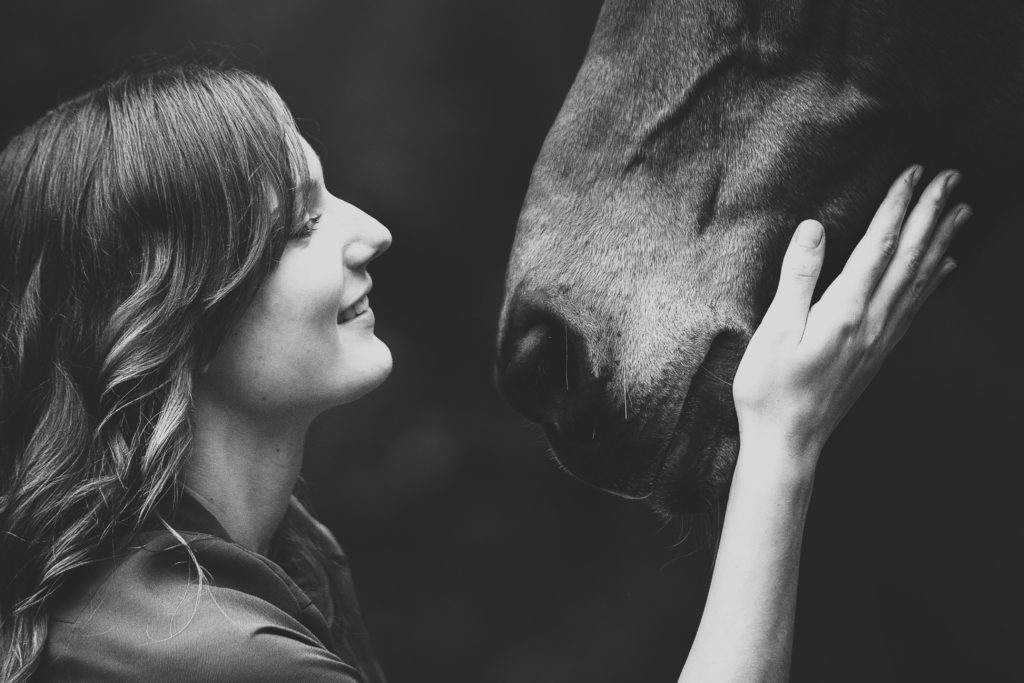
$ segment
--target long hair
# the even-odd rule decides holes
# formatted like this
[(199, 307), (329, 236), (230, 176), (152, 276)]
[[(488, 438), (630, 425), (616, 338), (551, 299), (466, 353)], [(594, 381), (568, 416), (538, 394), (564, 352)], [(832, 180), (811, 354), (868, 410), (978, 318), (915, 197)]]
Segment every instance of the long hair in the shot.
[(0, 155), (0, 599), (0, 680), (27, 680), (37, 666), (47, 638), (47, 602), (71, 571), (111, 553), (115, 543), (154, 518), (160, 503), (176, 495), (191, 440), (190, 411), (193, 373), (213, 355), (221, 338), (274, 267), (305, 211), (301, 192), (309, 173), (293, 117), (272, 87), (257, 76), (234, 68), (188, 63), (123, 76), (54, 109), (13, 139)]

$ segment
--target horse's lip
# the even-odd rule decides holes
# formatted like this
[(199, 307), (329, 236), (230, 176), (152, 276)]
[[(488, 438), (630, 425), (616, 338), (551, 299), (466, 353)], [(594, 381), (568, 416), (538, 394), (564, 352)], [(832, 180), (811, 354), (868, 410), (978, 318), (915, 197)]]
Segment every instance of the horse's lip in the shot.
[[(616, 486), (596, 475), (594, 471), (587, 471), (579, 465), (587, 460), (585, 446), (571, 436), (574, 430), (566, 430), (551, 422), (540, 423), (554, 452), (555, 460), (561, 469), (575, 479), (606, 493), (628, 500), (646, 500), (658, 491), (662, 473), (671, 454), (678, 450), (679, 443), (688, 436), (688, 424), (684, 410), (687, 394), (680, 399), (673, 428), (667, 440), (658, 439), (659, 445), (650, 450), (656, 453), (637, 474), (636, 478), (625, 480), (624, 485)], [(614, 451), (631, 450), (636, 453), (638, 443), (651, 439), (652, 433), (634, 428), (618, 435), (610, 442), (606, 442), (598, 448), (605, 449), (610, 448)]]
[[(649, 448), (648, 452), (657, 452), (654, 456), (642, 461), (632, 461), (639, 465), (634, 469), (619, 470), (615, 468), (594, 467), (594, 460), (601, 460), (622, 463), (621, 456), (623, 452), (635, 454), (644, 450), (642, 443), (653, 435), (627, 426), (622, 432), (601, 435), (598, 445), (579, 438), (580, 431), (574, 427), (564, 428), (548, 421), (542, 424), (559, 466), (572, 477), (597, 489), (624, 499), (643, 500), (656, 491), (659, 478), (668, 450), (659, 444), (653, 448)], [(588, 427), (583, 431), (588, 432), (592, 429)]]

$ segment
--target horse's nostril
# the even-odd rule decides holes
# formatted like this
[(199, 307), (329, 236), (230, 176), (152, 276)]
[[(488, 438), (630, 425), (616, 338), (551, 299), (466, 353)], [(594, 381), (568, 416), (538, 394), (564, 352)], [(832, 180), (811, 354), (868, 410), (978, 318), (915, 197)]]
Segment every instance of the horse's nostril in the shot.
[(518, 306), (513, 311), (500, 343), (497, 382), (506, 399), (515, 408), (533, 420), (550, 424), (556, 422), (565, 409), (568, 396), (578, 379), (581, 340), (571, 327), (549, 311)]

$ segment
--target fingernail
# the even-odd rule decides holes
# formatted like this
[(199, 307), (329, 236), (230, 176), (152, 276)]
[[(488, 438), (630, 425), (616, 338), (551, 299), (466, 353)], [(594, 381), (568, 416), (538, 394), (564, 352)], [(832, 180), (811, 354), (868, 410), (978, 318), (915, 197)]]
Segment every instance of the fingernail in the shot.
[(952, 191), (955, 188), (962, 178), (962, 174), (957, 171), (952, 171), (947, 177), (944, 184), (944, 191), (948, 193)]
[(797, 243), (801, 246), (807, 248), (816, 248), (820, 243), (824, 234), (821, 224), (816, 221), (805, 221), (798, 226), (797, 237)]
[(912, 169), (908, 178), (910, 185), (916, 185), (919, 180), (921, 176), (923, 171), (923, 167), (919, 165), (914, 165)]
[(973, 214), (973, 212), (970, 206), (964, 205), (958, 211), (954, 219), (954, 224), (958, 227), (964, 224)]

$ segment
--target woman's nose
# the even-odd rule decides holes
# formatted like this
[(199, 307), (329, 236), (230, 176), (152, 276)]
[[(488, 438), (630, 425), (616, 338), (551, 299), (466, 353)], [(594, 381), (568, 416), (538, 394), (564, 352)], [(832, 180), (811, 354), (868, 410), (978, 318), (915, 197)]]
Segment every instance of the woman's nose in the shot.
[(380, 255), (390, 247), (392, 240), (392, 236), (389, 230), (378, 221), (359, 209), (352, 207), (355, 213), (356, 229), (353, 238), (346, 246), (344, 250), (344, 258), (347, 267), (355, 269), (362, 268)]

